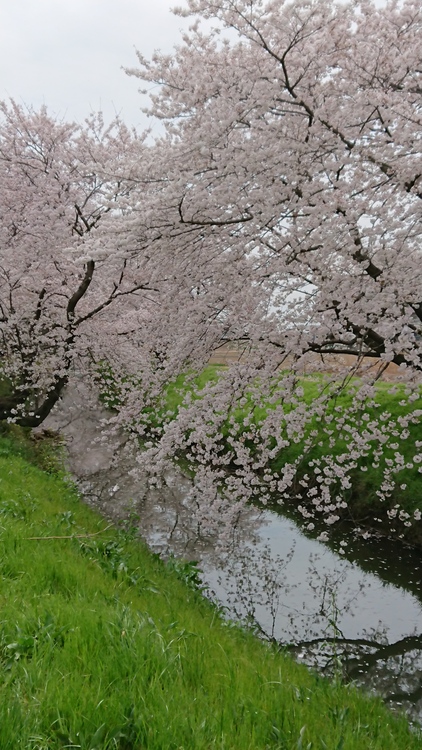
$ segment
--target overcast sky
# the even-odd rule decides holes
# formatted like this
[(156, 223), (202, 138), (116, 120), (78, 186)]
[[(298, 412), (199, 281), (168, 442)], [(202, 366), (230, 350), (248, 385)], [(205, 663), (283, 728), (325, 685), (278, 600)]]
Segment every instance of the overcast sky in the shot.
[(128, 77), (120, 67), (136, 67), (135, 47), (148, 56), (157, 48), (167, 52), (180, 40), (179, 30), (188, 23), (169, 12), (176, 0), (0, 0), (0, 99), (13, 97), (17, 102), (39, 106), (45, 103), (51, 112), (67, 119), (80, 121), (93, 110), (101, 109), (109, 120), (117, 111), (126, 123), (145, 128), (149, 123), (140, 111), (142, 101), (138, 91), (140, 83), (136, 78)]

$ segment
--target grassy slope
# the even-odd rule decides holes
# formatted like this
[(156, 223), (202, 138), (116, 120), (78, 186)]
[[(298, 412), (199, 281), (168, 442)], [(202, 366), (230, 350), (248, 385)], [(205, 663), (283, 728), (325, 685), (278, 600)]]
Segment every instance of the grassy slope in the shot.
[(112, 529), (102, 531), (107, 523), (80, 503), (74, 491), (57, 476), (46, 474), (17, 454), (14, 442), (0, 439), (0, 665), (0, 746), (2, 750), (64, 748), (139, 750), (143, 748), (165, 750), (252, 748), (355, 750), (409, 750), (420, 747), (421, 740), (409, 731), (405, 721), (393, 718), (379, 701), (318, 677), (237, 628), (224, 625), (210, 604), (182, 583), (176, 575), (135, 540)]

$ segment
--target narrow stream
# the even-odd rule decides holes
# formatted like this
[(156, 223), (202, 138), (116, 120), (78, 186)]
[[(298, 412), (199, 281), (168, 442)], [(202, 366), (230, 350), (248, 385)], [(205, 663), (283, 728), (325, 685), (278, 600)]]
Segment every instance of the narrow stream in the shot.
[(112, 444), (101, 439), (101, 421), (106, 415), (82, 381), (75, 381), (60, 404), (44, 426), (61, 432), (66, 440), (69, 470), (76, 478), (87, 502), (115, 521), (131, 520), (152, 549), (166, 556), (173, 555), (198, 562), (211, 596), (223, 606), (227, 617), (251, 624), (260, 635), (286, 645), (296, 658), (327, 673), (341, 670), (346, 678), (381, 696), (392, 708), (406, 709), (410, 720), (422, 723), (422, 564), (419, 554), (388, 540), (365, 540), (356, 538), (352, 529), (343, 532), (331, 549), (301, 532), (292, 521), (270, 511), (246, 510), (234, 531), (230, 551), (219, 552), (213, 539), (198, 538), (196, 523), (189, 504), (190, 481), (175, 470), (166, 476), (164, 487), (150, 490), (145, 479), (132, 477), (133, 459), (126, 455), (121, 437)]

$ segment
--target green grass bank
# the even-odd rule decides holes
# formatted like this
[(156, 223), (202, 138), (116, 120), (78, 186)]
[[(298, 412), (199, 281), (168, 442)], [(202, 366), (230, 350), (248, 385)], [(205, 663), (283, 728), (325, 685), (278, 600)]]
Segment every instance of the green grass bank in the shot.
[(410, 731), (404, 718), (395, 718), (378, 700), (367, 697), (353, 688), (320, 677), (236, 627), (223, 622), (215, 608), (182, 580), (185, 568), (166, 565), (129, 534), (107, 527), (107, 522), (82, 504), (73, 488), (54, 472), (54, 462), (38, 447), (37, 458), (50, 468), (50, 474), (29, 462), (31, 449), (5, 436), (0, 438), (0, 749), (53, 750), (66, 748), (136, 750), (253, 750), (411, 750), (421, 747), (421, 738)]

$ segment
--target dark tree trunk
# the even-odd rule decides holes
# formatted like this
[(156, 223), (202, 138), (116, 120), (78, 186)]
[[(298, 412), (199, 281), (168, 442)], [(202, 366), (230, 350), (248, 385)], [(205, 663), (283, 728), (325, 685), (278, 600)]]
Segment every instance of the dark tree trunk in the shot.
[(45, 396), (41, 403), (36, 407), (27, 407), (31, 414), (25, 412), (25, 415), (20, 416), (19, 413), (22, 409), (22, 405), (28, 397), (29, 399), (31, 394), (20, 391), (10, 395), (0, 396), (0, 421), (10, 421), (22, 427), (27, 427), (34, 428), (40, 425), (47, 417), (50, 413), (52, 409), (59, 400), (68, 381), (68, 374), (56, 379), (53, 387)]

